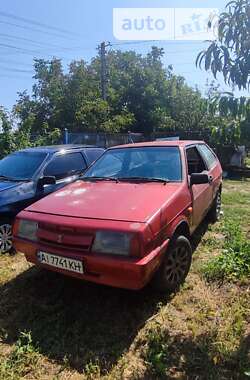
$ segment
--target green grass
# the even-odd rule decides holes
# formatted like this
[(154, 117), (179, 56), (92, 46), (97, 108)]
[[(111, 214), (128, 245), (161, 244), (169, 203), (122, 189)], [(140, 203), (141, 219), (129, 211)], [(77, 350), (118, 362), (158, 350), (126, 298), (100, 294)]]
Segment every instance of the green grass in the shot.
[(36, 367), (38, 361), (39, 355), (38, 351), (33, 345), (31, 334), (30, 332), (26, 333), (22, 332), (20, 335), (15, 345), (10, 354), (7, 358), (2, 358), (0, 365), (0, 379), (9, 380), (17, 380), (22, 378), (26, 375)]
[(152, 372), (154, 374), (157, 376), (162, 377), (166, 376), (166, 372), (168, 352), (168, 338), (167, 334), (162, 331), (161, 325), (156, 326), (148, 331), (146, 335), (147, 345), (148, 346), (145, 357), (146, 360), (149, 365)]
[(223, 231), (225, 238), (223, 248), (219, 256), (214, 258), (205, 264), (203, 271), (205, 278), (210, 281), (219, 280), (223, 281), (227, 281), (247, 278), (250, 274), (250, 242), (244, 234), (238, 221), (226, 219), (223, 224)]

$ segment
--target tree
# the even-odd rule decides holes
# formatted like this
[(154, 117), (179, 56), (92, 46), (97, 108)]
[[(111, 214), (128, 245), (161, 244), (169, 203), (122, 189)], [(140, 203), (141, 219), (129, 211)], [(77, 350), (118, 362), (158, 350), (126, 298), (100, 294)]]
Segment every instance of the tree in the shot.
[(15, 149), (15, 144), (14, 137), (12, 134), (12, 130), (10, 118), (7, 112), (4, 108), (0, 106), (0, 125), (1, 129), (0, 134), (0, 158), (4, 157), (6, 155), (11, 151)]
[(196, 129), (205, 124), (206, 114), (205, 102), (200, 93), (186, 85), (184, 78), (174, 75), (171, 67), (164, 68), (162, 63), (163, 49), (153, 47), (145, 57), (133, 51), (110, 50), (107, 55), (108, 78), (107, 89), (107, 100), (102, 100), (100, 88), (100, 56), (95, 56), (89, 64), (82, 60), (72, 62), (67, 73), (63, 72), (61, 62), (56, 59), (49, 61), (35, 60), (35, 81), (31, 97), (25, 92), (19, 94), (19, 98), (14, 108), (14, 113), (18, 121), (19, 130), (31, 120), (26, 120), (32, 114), (30, 133), (43, 135), (56, 129), (62, 130), (66, 127), (72, 132), (88, 131), (123, 132), (139, 132), (148, 135), (156, 131), (183, 129), (187, 130)]
[[(225, 11), (220, 16), (218, 26), (218, 40), (211, 42), (210, 46), (199, 54), (196, 61), (196, 64), (204, 67), (206, 71), (211, 70), (216, 79), (219, 72), (223, 75), (225, 83), (233, 87), (238, 87), (238, 89), (249, 89), (250, 80), (250, 0), (235, 0), (228, 3)], [(222, 118), (221, 131), (219, 131), (219, 127), (215, 129), (225, 141), (230, 141), (236, 143), (241, 141), (248, 142), (250, 135), (250, 124), (249, 120), (250, 106), (250, 99), (244, 96), (237, 98), (231, 93), (220, 93), (218, 92), (210, 103), (210, 110)]]
[(194, 90), (187, 85), (182, 77), (173, 77), (170, 82), (170, 87), (169, 96), (170, 100), (169, 104), (170, 108), (170, 115), (174, 121), (174, 125), (176, 130), (192, 131), (196, 131), (204, 129), (206, 127), (208, 115), (207, 108), (207, 104), (206, 99), (202, 98), (201, 94), (198, 90)]
[(199, 128), (206, 113), (205, 102), (200, 93), (187, 86), (183, 77), (174, 75), (172, 67), (164, 68), (162, 62), (163, 50), (153, 46), (152, 49), (146, 56), (142, 56), (132, 51), (127, 52), (115, 51), (111, 52), (108, 57), (109, 75), (108, 102), (112, 105), (114, 109), (120, 110), (125, 108), (134, 115), (135, 121), (131, 129), (134, 132), (141, 132), (148, 136), (154, 131), (159, 131), (181, 129), (187, 130)]
[(221, 14), (219, 19), (218, 36), (218, 40), (211, 42), (210, 46), (199, 54), (197, 58), (197, 65), (202, 66), (203, 64), (206, 71), (211, 70), (216, 79), (218, 73), (222, 73), (225, 82), (229, 85), (237, 86), (240, 90), (249, 88), (250, 80), (250, 4), (249, 0), (236, 0), (228, 3), (226, 7), (226, 11)]

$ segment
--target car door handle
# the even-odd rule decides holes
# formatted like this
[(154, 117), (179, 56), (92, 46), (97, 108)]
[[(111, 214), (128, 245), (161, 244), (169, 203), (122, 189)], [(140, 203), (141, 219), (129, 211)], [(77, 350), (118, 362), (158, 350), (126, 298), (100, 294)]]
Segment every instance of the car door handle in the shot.
[(213, 181), (213, 176), (211, 175), (210, 174), (208, 178), (209, 179), (209, 183), (210, 185)]

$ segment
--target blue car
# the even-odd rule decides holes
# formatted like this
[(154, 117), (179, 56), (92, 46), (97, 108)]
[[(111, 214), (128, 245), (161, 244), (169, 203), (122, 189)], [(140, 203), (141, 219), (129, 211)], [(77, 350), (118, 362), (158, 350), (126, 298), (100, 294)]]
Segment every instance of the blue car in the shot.
[(8, 252), (12, 250), (12, 224), (16, 215), (24, 208), (52, 192), (77, 179), (99, 156), (103, 154), (104, 149), (91, 146), (69, 145), (54, 146), (30, 148), (13, 153), (0, 160), (0, 253)]

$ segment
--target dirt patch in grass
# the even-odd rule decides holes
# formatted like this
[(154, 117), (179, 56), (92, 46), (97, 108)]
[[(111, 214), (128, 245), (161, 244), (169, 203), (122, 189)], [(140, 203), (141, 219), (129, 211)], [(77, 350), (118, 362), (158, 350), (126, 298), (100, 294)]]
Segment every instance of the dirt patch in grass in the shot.
[[(183, 288), (173, 296), (157, 294), (149, 287), (140, 292), (132, 292), (84, 283), (30, 266), (21, 254), (11, 257), (7, 255), (0, 256), (0, 379), (12, 380), (25, 379), (79, 380), (92, 379), (116, 380), (155, 379), (248, 379), (247, 373), (250, 369), (249, 349), (250, 345), (250, 312), (249, 307), (250, 291), (248, 279), (240, 283), (224, 283), (223, 287), (215, 283), (206, 283), (201, 273), (201, 268), (204, 263), (219, 254), (223, 246), (222, 222), (211, 226), (204, 222), (193, 240), (194, 253), (192, 269)], [(250, 209), (249, 199), (250, 189), (250, 182), (225, 181), (224, 209), (225, 219), (236, 213), (244, 229), (248, 230)], [(244, 204), (239, 202), (239, 192), (244, 200)]]
[(12, 256), (11, 256), (7, 254), (0, 256), (0, 283), (1, 285), (7, 282), (12, 279), (20, 273), (21, 273), (28, 269), (31, 265), (27, 263), (23, 255), (21, 254), (16, 255)]

